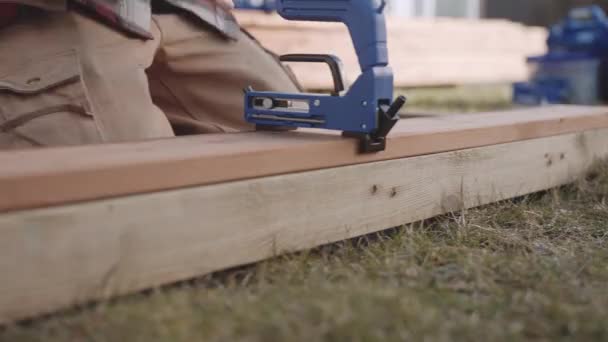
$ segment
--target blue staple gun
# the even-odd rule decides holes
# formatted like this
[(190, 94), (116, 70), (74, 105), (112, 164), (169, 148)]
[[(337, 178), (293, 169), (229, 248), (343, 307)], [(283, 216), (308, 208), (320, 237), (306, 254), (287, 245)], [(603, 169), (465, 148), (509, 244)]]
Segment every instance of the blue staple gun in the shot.
[(362, 73), (348, 90), (345, 89), (342, 73), (342, 63), (335, 55), (301, 54), (281, 56), (281, 62), (303, 62), (326, 63), (332, 72), (334, 87), (332, 95), (318, 94), (298, 94), (255, 91), (250, 87), (245, 90), (245, 119), (261, 128), (271, 126), (318, 128), (341, 131), (346, 136), (360, 138), (360, 153), (371, 153), (383, 151), (386, 147), (386, 138), (399, 119), (399, 112), (407, 100), (402, 95), (393, 102), (393, 73), (388, 63), (387, 32), (384, 11), (386, 5), (385, 0), (277, 0), (278, 13), (287, 20), (295, 20), (330, 22), (342, 22), (348, 27), (358, 58)]

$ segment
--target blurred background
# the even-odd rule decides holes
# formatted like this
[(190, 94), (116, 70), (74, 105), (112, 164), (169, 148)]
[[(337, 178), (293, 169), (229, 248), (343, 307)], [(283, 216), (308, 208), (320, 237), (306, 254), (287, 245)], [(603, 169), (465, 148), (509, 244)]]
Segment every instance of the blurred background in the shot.
[(564, 17), (569, 10), (574, 7), (598, 4), (608, 9), (608, 0), (593, 1), (589, 0), (473, 0), (388, 0), (391, 13), (398, 16), (409, 17), (457, 17), (480, 18), (504, 18), (530, 25), (547, 26), (552, 24)]
[[(463, 111), (467, 109), (466, 103), (480, 103), (471, 109), (479, 110), (510, 106), (514, 104), (537, 105), (548, 103), (597, 104), (608, 97), (608, 19), (599, 8), (591, 9), (590, 5), (598, 5), (605, 10), (608, 6), (608, 0), (387, 0), (387, 21), (390, 62), (394, 72), (396, 88), (410, 98), (408, 108), (418, 112), (420, 107)], [(360, 72), (357, 57), (345, 25), (330, 23), (286, 21), (274, 12), (275, 0), (237, 0), (239, 22), (265, 46), (278, 55), (297, 53), (332, 54), (342, 58), (347, 82), (356, 79)], [(327, 92), (333, 88), (332, 78), (325, 65), (293, 64), (290, 66), (306, 90)], [(571, 12), (575, 8), (585, 8), (585, 12)]]

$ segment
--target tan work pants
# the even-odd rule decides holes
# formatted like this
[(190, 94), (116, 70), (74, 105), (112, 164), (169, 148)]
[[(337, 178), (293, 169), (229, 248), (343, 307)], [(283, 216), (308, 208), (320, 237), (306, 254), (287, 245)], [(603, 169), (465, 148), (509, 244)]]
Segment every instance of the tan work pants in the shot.
[(259, 90), (297, 91), (297, 86), (286, 70), (281, 67), (277, 60), (244, 33), (235, 41), (226, 40), (199, 21), (176, 14), (154, 15), (152, 31), (155, 39), (147, 41), (129, 38), (98, 22), (75, 13), (48, 13), (44, 12), (21, 20), (15, 24), (0, 30), (0, 149), (118, 142), (160, 138), (183, 134), (245, 131), (253, 128), (243, 120), (243, 88), (250, 85)]

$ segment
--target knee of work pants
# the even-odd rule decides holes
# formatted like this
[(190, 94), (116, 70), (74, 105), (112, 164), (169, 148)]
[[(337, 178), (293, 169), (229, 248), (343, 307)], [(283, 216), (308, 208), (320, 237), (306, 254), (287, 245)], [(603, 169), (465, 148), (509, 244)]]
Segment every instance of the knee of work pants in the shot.
[(145, 70), (152, 62), (159, 41), (142, 41), (125, 37), (121, 34), (95, 21), (73, 13), (48, 13), (44, 12), (24, 19), (0, 31), (0, 149), (45, 146), (78, 145), (139, 140), (175, 136), (165, 115), (151, 101)]
[(275, 57), (244, 33), (235, 40), (227, 40), (200, 23), (181, 15), (171, 14), (155, 16), (153, 28), (154, 40), (146, 41), (131, 39), (93, 20), (71, 13), (46, 13), (0, 30), (0, 149), (39, 146), (76, 145), (140, 140), (175, 136), (173, 129), (181, 134), (229, 132), (252, 130), (253, 126), (246, 123), (243, 117), (243, 88), (250, 85), (259, 90), (297, 92), (298, 88), (294, 79)]

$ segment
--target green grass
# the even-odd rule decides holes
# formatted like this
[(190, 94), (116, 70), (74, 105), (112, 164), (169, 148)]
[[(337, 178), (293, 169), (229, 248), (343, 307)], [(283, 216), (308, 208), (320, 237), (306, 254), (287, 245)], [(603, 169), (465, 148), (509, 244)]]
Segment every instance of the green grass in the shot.
[(507, 108), (511, 106), (511, 101), (512, 93), (510, 85), (498, 84), (493, 85), (462, 86), (412, 89), (400, 89), (395, 93), (407, 95), (408, 101), (406, 112), (415, 112), (419, 111), (428, 112), (440, 112), (444, 113), (455, 112), (470, 112), (494, 110)]
[[(485, 341), (539, 340), (552, 341), (608, 341), (608, 162), (598, 164), (588, 176), (573, 185), (485, 207), (456, 213), (298, 254), (284, 256), (252, 266), (216, 274), (187, 283), (52, 316), (44, 319), (0, 330), (0, 341), (341, 341), (443, 341), (462, 340)], [(485, 106), (470, 100), (468, 109), (475, 110)], [(442, 96), (438, 106), (447, 108)]]

